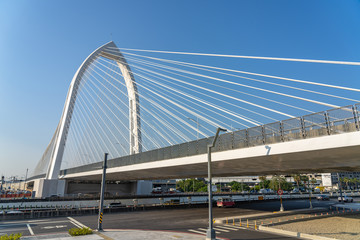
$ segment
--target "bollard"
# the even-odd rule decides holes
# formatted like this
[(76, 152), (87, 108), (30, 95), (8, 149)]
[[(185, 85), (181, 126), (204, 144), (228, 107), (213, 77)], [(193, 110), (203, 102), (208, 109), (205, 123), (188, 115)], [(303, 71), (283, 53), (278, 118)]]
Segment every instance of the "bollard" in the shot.
[(239, 222), (240, 220), (239, 224), (240, 228), (242, 226), (241, 217), (240, 219)]
[(233, 226), (235, 226), (235, 219), (233, 217)]
[(255, 219), (255, 230), (257, 230), (257, 223)]
[(228, 224), (228, 218), (226, 218), (226, 224)]
[(249, 228), (249, 220), (247, 218), (247, 228)]

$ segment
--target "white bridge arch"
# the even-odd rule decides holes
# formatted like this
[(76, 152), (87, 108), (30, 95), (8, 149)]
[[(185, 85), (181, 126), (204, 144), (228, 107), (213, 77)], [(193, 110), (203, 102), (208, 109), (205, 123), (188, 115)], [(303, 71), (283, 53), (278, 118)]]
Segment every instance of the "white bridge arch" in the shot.
[[(49, 161), (45, 179), (58, 179), (68, 132), (76, 99), (79, 86), (85, 72), (91, 63), (95, 61), (99, 57), (103, 57), (116, 62), (124, 78), (128, 94), (129, 102), (129, 124), (130, 154), (138, 153), (142, 151), (141, 140), (141, 131), (140, 114), (139, 99), (135, 79), (128, 64), (115, 43), (111, 41), (95, 50), (94, 52), (89, 55), (79, 68), (75, 74), (70, 85), (66, 99), (65, 104), (61, 118), (52, 140), (43, 157), (46, 155), (50, 156), (50, 161)], [(106, 48), (112, 48), (111, 52), (107, 51)]]

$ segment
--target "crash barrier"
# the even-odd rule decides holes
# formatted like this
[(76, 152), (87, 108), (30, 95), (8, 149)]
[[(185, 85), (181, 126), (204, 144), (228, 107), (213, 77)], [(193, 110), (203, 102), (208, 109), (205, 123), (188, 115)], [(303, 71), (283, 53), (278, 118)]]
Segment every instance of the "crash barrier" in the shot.
[[(58, 217), (69, 216), (92, 215), (97, 215), (99, 210), (98, 207), (88, 207), (76, 208), (68, 207), (58, 208), (48, 208), (18, 209), (0, 210), (0, 221), (3, 220), (28, 219), (41, 218)], [(159, 205), (161, 204), (149, 205), (125, 206), (110, 208), (104, 208), (104, 213), (130, 212), (131, 211), (157, 210), (165, 209), (192, 208), (203, 208), (208, 207), (208, 203), (202, 203), (198, 204), (179, 204), (173, 205), (167, 204)]]
[(290, 223), (294, 222), (305, 221), (317, 218), (323, 218), (342, 215), (360, 214), (360, 209), (348, 209), (330, 208), (325, 211), (318, 210), (300, 213), (296, 213), (292, 212), (279, 214), (279, 213), (260, 216), (256, 217), (244, 218), (237, 217), (227, 218), (225, 220), (217, 221), (221, 224), (230, 225), (249, 228), (257, 230), (261, 229), (261, 227), (269, 227), (277, 225)]
[[(51, 201), (31, 201), (30, 199), (20, 200), (22, 201), (16, 200), (12, 201), (4, 200), (6, 201), (0, 200), (0, 210), (19, 209), (31, 209), (46, 208), (50, 209), (57, 208), (73, 208), (96, 207), (98, 206), (98, 199), (94, 200), (89, 200), (59, 201), (55, 202)], [(207, 203), (207, 196), (203, 195), (198, 195), (194, 196), (184, 195), (176, 197), (174, 196), (167, 196), (167, 197), (158, 195), (157, 197), (139, 198), (128, 199), (120, 198), (106, 200), (108, 203), (121, 201), (124, 205), (144, 205), (165, 204), (169, 205), (184, 204), (192, 204), (194, 207), (200, 204)], [(273, 195), (265, 194), (259, 195), (249, 194), (245, 195), (233, 194), (214, 194), (214, 202), (218, 197), (225, 196), (231, 196), (237, 205), (243, 202), (262, 201), (275, 201), (279, 200), (279, 195)], [(309, 194), (285, 194), (281, 196), (283, 200), (300, 199), (309, 199)], [(360, 194), (358, 193), (350, 195), (351, 194), (346, 194), (349, 196), (356, 196)], [(334, 194), (329, 198), (335, 198), (339, 194)], [(312, 194), (312, 199), (316, 199), (316, 194)], [(136, 204), (135, 204), (134, 200), (136, 200)]]
[[(206, 191), (201, 193), (186, 193), (164, 194), (158, 194), (136, 195), (107, 196), (105, 196), (105, 200), (113, 200), (132, 199), (137, 198), (135, 199), (163, 198), (189, 197), (207, 197), (208, 193)], [(74, 195), (74, 196), (59, 197), (39, 198), (31, 198), (29, 197), (25, 198), (21, 198), (21, 202), (54, 202), (77, 201), (86, 201), (99, 200), (99, 196), (92, 196), (90, 197)], [(274, 199), (279, 197), (274, 193), (255, 193), (245, 192), (247, 193), (239, 192), (216, 192), (212, 194), (214, 197), (221, 196), (232, 196), (235, 198), (247, 198), (253, 200), (260, 198), (269, 199)], [(309, 192), (303, 192), (301, 193), (284, 193), (283, 198), (302, 198), (306, 195), (308, 197)], [(312, 195), (321, 194), (329, 194), (331, 198), (339, 196), (339, 192), (333, 192), (313, 192)], [(343, 190), (343, 194), (351, 196), (360, 196), (360, 192), (357, 190), (355, 191)], [(6, 198), (0, 199), (0, 203), (5, 203), (18, 202), (19, 199), (11, 198)]]

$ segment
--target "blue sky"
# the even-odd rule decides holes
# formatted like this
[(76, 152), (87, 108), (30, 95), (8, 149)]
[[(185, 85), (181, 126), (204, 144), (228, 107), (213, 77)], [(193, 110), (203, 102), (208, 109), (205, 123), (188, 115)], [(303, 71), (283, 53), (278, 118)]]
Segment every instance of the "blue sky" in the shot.
[[(54, 132), (60, 117), (70, 81), (80, 64), (93, 50), (112, 39), (119, 47), (132, 48), (230, 54), (353, 61), (360, 61), (360, 2), (355, 0), (341, 1), (211, 1), (88, 1), (21, 1), (1, 0), (0, 6), (0, 175), (24, 177), (26, 168), (32, 169), (41, 157)], [(293, 77), (359, 88), (360, 67), (305, 65), (267, 63), (252, 60), (241, 62), (240, 69), (263, 73)]]

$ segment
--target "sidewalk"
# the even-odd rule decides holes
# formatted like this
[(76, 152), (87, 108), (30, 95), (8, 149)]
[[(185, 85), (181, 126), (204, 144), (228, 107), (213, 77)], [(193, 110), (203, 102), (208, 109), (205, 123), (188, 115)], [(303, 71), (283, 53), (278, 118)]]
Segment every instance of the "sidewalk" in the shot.
[[(181, 232), (162, 231), (146, 230), (121, 230), (109, 229), (102, 232), (94, 232), (94, 234), (82, 236), (73, 237), (66, 233), (58, 234), (52, 234), (33, 236), (28, 236), (20, 238), (24, 240), (69, 240), (116, 240), (120, 239), (133, 240), (169, 240), (173, 239), (180, 240), (204, 240), (206, 236), (196, 234)], [(217, 238), (220, 239), (225, 239), (223, 238)]]

